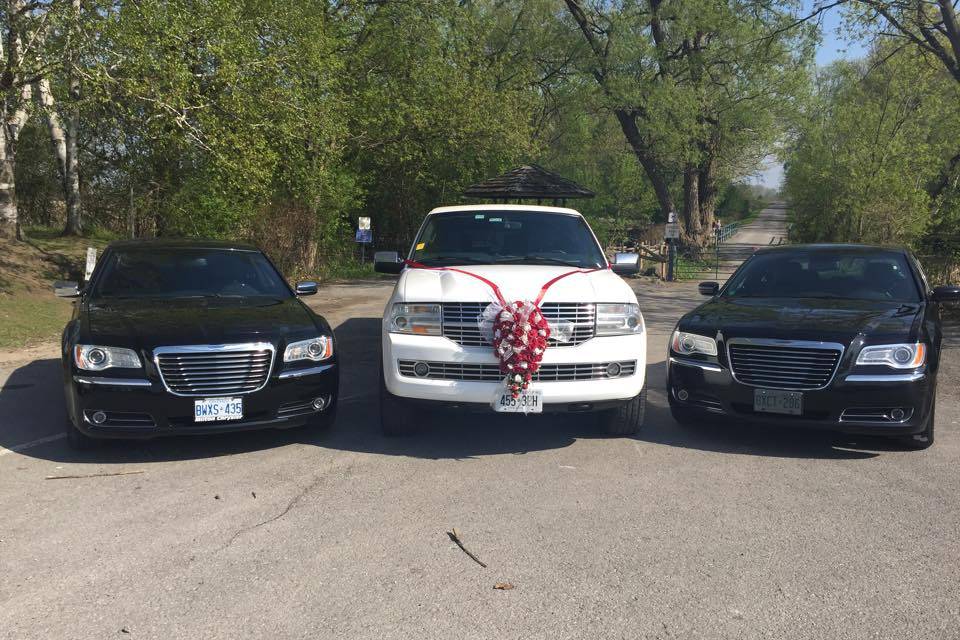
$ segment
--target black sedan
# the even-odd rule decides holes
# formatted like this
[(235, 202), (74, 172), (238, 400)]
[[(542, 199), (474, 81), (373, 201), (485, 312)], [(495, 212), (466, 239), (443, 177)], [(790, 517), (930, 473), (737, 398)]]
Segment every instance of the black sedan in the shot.
[(674, 418), (683, 424), (721, 415), (738, 421), (826, 428), (853, 433), (895, 436), (914, 449), (928, 447), (934, 440), (936, 387), (941, 344), (940, 303), (960, 300), (960, 287), (930, 287), (917, 260), (905, 250), (855, 245), (808, 245), (760, 249), (737, 270), (723, 287), (713, 282), (701, 283), (700, 291), (712, 299), (681, 318), (671, 338), (669, 350), (668, 398)]
[(255, 247), (238, 244), (194, 241), (134, 241), (113, 243), (104, 252), (85, 288), (68, 281), (55, 284), (56, 295), (79, 298), (62, 337), (62, 358), (69, 443), (80, 448), (95, 438), (149, 438), (164, 435), (191, 434), (274, 427), (328, 426), (336, 411), (339, 376), (333, 331), (327, 322), (297, 298), (318, 292), (316, 283), (304, 282), (291, 289), (268, 258)]

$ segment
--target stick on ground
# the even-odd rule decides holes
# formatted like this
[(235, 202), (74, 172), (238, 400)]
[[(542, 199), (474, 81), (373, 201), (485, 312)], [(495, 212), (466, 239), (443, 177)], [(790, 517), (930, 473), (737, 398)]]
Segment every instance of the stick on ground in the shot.
[(140, 474), (144, 473), (143, 469), (135, 471), (112, 472), (83, 475), (46, 476), (46, 480), (77, 479), (101, 477), (118, 476)]
[(483, 568), (487, 568), (487, 565), (478, 558), (470, 551), (463, 544), (456, 529), (455, 528), (451, 531), (446, 532), (448, 536), (462, 551)]

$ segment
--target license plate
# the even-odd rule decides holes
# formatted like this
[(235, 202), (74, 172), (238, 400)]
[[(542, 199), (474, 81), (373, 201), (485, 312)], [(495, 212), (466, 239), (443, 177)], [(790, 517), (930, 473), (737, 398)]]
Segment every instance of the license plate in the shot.
[(761, 389), (754, 389), (754, 412), (772, 413), (792, 415), (802, 415), (803, 409), (803, 394), (799, 392)]
[(205, 422), (239, 420), (243, 418), (243, 402), (242, 398), (208, 398), (195, 400), (194, 417), (194, 422)]
[(513, 413), (542, 413), (543, 407), (541, 390), (529, 390), (529, 389), (515, 398), (509, 393), (503, 393), (494, 401), (494, 408), (495, 412)]

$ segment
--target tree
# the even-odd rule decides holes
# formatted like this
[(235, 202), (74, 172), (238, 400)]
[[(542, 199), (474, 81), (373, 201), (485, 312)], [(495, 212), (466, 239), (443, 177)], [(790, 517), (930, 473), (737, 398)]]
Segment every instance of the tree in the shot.
[(814, 99), (787, 156), (785, 191), (794, 213), (793, 235), (799, 240), (906, 244), (918, 248), (938, 223), (937, 194), (930, 186), (938, 180), (943, 157), (951, 151), (960, 132), (960, 91), (955, 83), (946, 82), (945, 70), (922, 64), (921, 53), (883, 42), (863, 61), (837, 63), (821, 75)]
[(2, 96), (0, 139), (0, 235), (20, 239), (21, 235), (16, 196), (16, 153), (19, 136), (29, 117), (33, 85), (43, 71), (40, 54), (44, 33), (41, 18), (44, 7), (39, 3), (28, 3), (24, 0), (7, 0), (0, 8), (0, 62), (3, 66), (0, 75), (0, 92)]
[(595, 2), (588, 6), (580, 0), (564, 0), (569, 12), (589, 49), (587, 69), (600, 89), (602, 103), (612, 112), (657, 195), (663, 220), (673, 209), (678, 194), (683, 203), (682, 220), (687, 241), (702, 244), (708, 235), (721, 183), (758, 161), (776, 139), (775, 116), (781, 102), (788, 101), (805, 77), (811, 54), (809, 29), (784, 29), (793, 18), (783, 8), (763, 2), (684, 2), (668, 0), (636, 0), (615, 4)]

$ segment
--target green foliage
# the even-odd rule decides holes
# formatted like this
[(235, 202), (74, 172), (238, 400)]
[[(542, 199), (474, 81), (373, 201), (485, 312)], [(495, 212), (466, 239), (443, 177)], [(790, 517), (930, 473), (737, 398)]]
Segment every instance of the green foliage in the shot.
[[(749, 172), (768, 151), (807, 80), (810, 33), (806, 26), (786, 29), (793, 19), (791, 3), (683, 1), (656, 2), (664, 39), (652, 38), (652, 3), (636, 1), (591, 4), (590, 14), (611, 38), (603, 83), (596, 83), (597, 57), (565, 7), (554, 0), (447, 0), (304, 2), (297, 0), (84, 0), (79, 16), (68, 2), (44, 4), (50, 80), (58, 102), (80, 108), (80, 170), (88, 228), (106, 228), (121, 236), (181, 235), (252, 239), (263, 245), (288, 274), (320, 273), (354, 261), (353, 231), (357, 216), (371, 216), (376, 243), (383, 248), (405, 247), (427, 209), (459, 201), (464, 186), (534, 160), (595, 190), (597, 198), (576, 203), (611, 243), (663, 220), (664, 209), (615, 113), (628, 107), (643, 126), (642, 139), (669, 193), (679, 200), (684, 171), (699, 170), (705, 221), (731, 181)], [(28, 222), (52, 224), (63, 206), (56, 194), (56, 171), (40, 125), (33, 122), (22, 143), (26, 154), (18, 170)], [(68, 92), (70, 69), (82, 79), (79, 97)], [(77, 67), (55, 62), (75, 58)]]
[(891, 45), (877, 48), (866, 61), (835, 64), (819, 78), (819, 88), (787, 156), (785, 191), (794, 213), (793, 236), (801, 241), (845, 241), (919, 246), (928, 232), (947, 220), (956, 221), (957, 214), (950, 196), (933, 199), (929, 187), (939, 176), (946, 159), (956, 151), (956, 141), (960, 132), (960, 97), (957, 83), (945, 81), (945, 72), (924, 63), (913, 50), (894, 51)]

